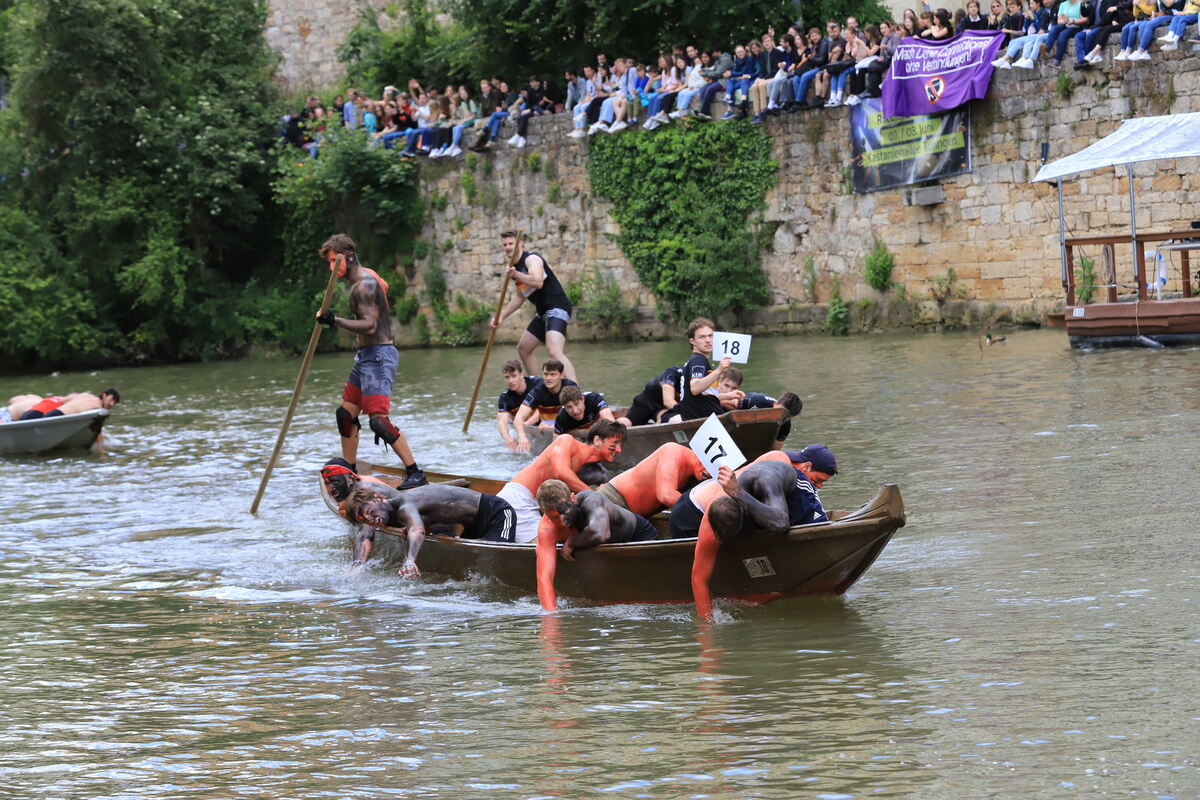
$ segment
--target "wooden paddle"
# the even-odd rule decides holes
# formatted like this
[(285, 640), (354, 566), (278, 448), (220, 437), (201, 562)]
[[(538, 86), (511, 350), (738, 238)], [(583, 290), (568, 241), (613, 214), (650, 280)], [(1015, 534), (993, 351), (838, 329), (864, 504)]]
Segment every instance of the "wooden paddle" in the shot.
[[(272, 472), (279, 456), (296, 407), (320, 337), (322, 325), (320, 322), (316, 322), (309, 340), (303, 361), (285, 417), (277, 438), (274, 450), (267, 465), (256, 495), (250, 508), (250, 514), (256, 514)], [(345, 257), (339, 254), (335, 266), (332, 270), (320, 309), (322, 314), (328, 310), (339, 275), (345, 264)]]
[[(467, 433), (469, 425), (471, 421), (498, 327), (492, 327), (487, 341), (479, 374), (473, 391), (468, 410), (462, 429), (463, 434)], [(504, 305), (507, 290), (510, 280), (507, 274), (507, 268), (514, 266), (522, 251), (523, 230), (518, 230), (516, 234), (516, 241), (513, 252), (508, 260), (498, 300), (494, 319), (498, 324)]]

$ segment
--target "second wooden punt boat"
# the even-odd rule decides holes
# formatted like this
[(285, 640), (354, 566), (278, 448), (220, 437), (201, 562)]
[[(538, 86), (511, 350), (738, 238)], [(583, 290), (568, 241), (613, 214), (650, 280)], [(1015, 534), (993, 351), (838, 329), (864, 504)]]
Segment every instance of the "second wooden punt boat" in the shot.
[(94, 443), (110, 413), (108, 409), (96, 409), (79, 413), (4, 423), (0, 425), (0, 454), (27, 453), (38, 453), (53, 450), (71, 448), (86, 449)]

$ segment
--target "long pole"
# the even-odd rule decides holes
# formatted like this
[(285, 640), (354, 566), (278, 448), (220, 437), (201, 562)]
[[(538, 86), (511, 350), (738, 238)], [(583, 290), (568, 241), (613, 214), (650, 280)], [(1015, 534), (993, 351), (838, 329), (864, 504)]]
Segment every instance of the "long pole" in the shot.
[[(256, 514), (270, 477), (280, 455), (284, 441), (301, 394), (302, 388), (307, 376), (321, 332), (321, 323), (316, 322), (308, 343), (304, 358), (284, 420), (278, 435), (274, 450), (269, 460), (250, 510), (250, 514)], [(344, 256), (339, 256), (337, 263), (331, 273), (320, 309), (322, 314), (329, 308), (334, 290), (344, 261)]]
[[(491, 327), (486, 345), (480, 370), (471, 398), (470, 403), (462, 429), (463, 434), (467, 433), (474, 411), (498, 327)], [(518, 229), (514, 249), (508, 260), (493, 320), (498, 326), (510, 280), (507, 274), (507, 267), (512, 267), (520, 256), (523, 244), (523, 231)]]

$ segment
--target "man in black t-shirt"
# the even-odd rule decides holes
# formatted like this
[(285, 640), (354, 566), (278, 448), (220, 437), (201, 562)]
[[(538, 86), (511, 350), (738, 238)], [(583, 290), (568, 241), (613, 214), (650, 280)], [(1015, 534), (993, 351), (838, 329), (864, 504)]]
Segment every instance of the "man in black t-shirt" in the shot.
[(614, 420), (613, 414), (602, 394), (595, 392), (582, 392), (578, 386), (565, 386), (561, 391), (559, 397), (562, 407), (555, 420), (554, 429), (555, 434), (563, 434), (581, 427), (588, 427), (599, 419)]
[(678, 404), (680, 397), (680, 385), (683, 367), (676, 365), (668, 368), (645, 384), (643, 391), (634, 398), (623, 420), (628, 420), (628, 425), (635, 426), (656, 423)]
[(781, 450), (791, 431), (791, 419), (799, 415), (803, 406), (802, 400), (794, 392), (785, 392), (777, 398), (759, 392), (747, 392), (737, 403), (736, 408), (740, 409), (763, 408), (784, 408), (790, 416), (781, 424), (777, 434), (774, 449)]
[(515, 359), (505, 362), (502, 368), (506, 390), (499, 395), (497, 422), (499, 432), (509, 450), (517, 450), (518, 442), (509, 432), (509, 426), (514, 423), (515, 416), (522, 406), (524, 398), (535, 388), (542, 384), (542, 378), (530, 375), (523, 375), (521, 363)]
[[(561, 363), (566, 377), (572, 381), (577, 380), (574, 368), (564, 352), (566, 332), (572, 309), (572, 305), (561, 284), (548, 264), (538, 253), (523, 252), (514, 265), (507, 268), (507, 276), (515, 282), (517, 291), (498, 319), (493, 319), (491, 326), (496, 328), (520, 307), (526, 299), (533, 303), (537, 312), (518, 343), (518, 355), (529, 373), (535, 372), (536, 364), (533, 355), (538, 346), (544, 343), (551, 359)], [(511, 258), (517, 246), (516, 231), (504, 231), (501, 235), (506, 255)]]
[(714, 324), (706, 318), (698, 318), (690, 323), (687, 330), (687, 336), (692, 348), (692, 354), (683, 366), (681, 398), (677, 408), (679, 418), (684, 421), (706, 417), (713, 413), (719, 414), (723, 413), (716, 386), (730, 365), (730, 357), (724, 357), (714, 371), (711, 367), (710, 358), (713, 347)]

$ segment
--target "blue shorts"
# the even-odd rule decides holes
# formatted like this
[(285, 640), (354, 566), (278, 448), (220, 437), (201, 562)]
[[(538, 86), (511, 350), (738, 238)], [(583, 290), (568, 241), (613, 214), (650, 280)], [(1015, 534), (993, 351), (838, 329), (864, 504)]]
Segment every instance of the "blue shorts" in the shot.
[(392, 344), (380, 344), (362, 347), (356, 352), (355, 361), (343, 391), (343, 400), (357, 406), (367, 414), (381, 413), (386, 415), (390, 409), (390, 399), (394, 378), (399, 364), (399, 353)]
[(543, 314), (536, 314), (527, 327), (527, 331), (532, 334), (541, 342), (545, 343), (545, 334), (547, 330), (560, 333), (565, 337), (570, 315), (569, 311), (559, 308), (550, 308)]

